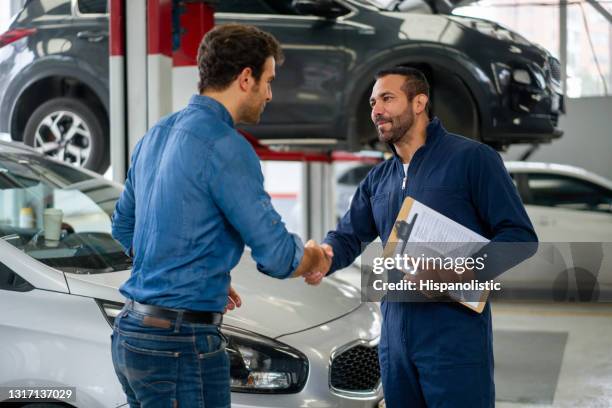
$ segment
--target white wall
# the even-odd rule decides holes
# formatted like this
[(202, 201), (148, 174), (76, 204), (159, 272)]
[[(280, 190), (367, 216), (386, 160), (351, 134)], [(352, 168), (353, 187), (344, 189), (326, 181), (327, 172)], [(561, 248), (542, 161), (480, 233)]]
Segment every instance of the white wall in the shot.
[(0, 0), (0, 33), (3, 33), (5, 31), (12, 16), (18, 12), (23, 6), (24, 0)]
[[(530, 157), (529, 161), (542, 161), (573, 165), (584, 168), (608, 178), (612, 180), (612, 97), (588, 97), (590, 98), (566, 99), (566, 114), (560, 118), (560, 127), (565, 132), (563, 136), (549, 144), (543, 145)], [(526, 150), (526, 146), (514, 146), (502, 155), (506, 160), (515, 160)]]

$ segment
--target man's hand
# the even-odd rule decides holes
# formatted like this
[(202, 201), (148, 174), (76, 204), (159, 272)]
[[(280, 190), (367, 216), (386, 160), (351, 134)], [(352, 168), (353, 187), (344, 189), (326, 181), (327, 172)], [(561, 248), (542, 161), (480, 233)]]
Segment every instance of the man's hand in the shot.
[(234, 288), (230, 285), (228, 300), (225, 308), (223, 313), (225, 314), (228, 311), (234, 310), (237, 307), (241, 307), (242, 303), (241, 297), (239, 295)]
[[(324, 267), (318, 270), (314, 270), (310, 273), (304, 274), (304, 278), (305, 282), (311, 285), (318, 285), (326, 275), (329, 271), (331, 267), (331, 261), (333, 257), (333, 249), (330, 245), (326, 244), (321, 244), (320, 247), (324, 252), (326, 257), (329, 261), (329, 265), (326, 264)], [(314, 240), (309, 240), (306, 244), (306, 246), (317, 246)]]
[(319, 284), (323, 277), (330, 271), (333, 254), (333, 250), (329, 245), (319, 246), (314, 240), (309, 240), (305, 245), (303, 258), (293, 276), (303, 276), (306, 282), (313, 285)]
[[(456, 271), (452, 269), (423, 268), (418, 270), (416, 274), (406, 273), (404, 277), (404, 280), (415, 282), (418, 287), (420, 281), (429, 281), (438, 282), (455, 283), (468, 282), (475, 278), (473, 270), (466, 268), (461, 272)], [(435, 298), (444, 297), (447, 293), (438, 291), (420, 291), (429, 298)]]

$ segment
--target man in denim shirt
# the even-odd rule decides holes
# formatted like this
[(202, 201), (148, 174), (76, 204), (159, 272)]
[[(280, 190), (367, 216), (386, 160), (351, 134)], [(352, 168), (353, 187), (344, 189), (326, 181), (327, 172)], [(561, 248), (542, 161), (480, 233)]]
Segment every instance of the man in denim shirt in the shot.
[(198, 52), (199, 94), (192, 97), (187, 108), (162, 119), (146, 133), (134, 149), (124, 191), (117, 204), (113, 218), (113, 235), (133, 258), (132, 275), (119, 291), (128, 299), (126, 305), (116, 320), (112, 343), (112, 354), (116, 372), (131, 406), (230, 407), (229, 362), (219, 325), (230, 296), (229, 309), (241, 303), (239, 296), (230, 288), (230, 272), (240, 259), (245, 244), (249, 246), (261, 272), (279, 279), (302, 275), (304, 271), (329, 268), (331, 254), (311, 243), (304, 246), (298, 237), (288, 232), (265, 191), (259, 160), (251, 146), (234, 128), (235, 123), (256, 124), (266, 104), (272, 99), (271, 84), (275, 74), (275, 64), (283, 62), (280, 46), (271, 35), (251, 26), (234, 24), (216, 27), (204, 37)]

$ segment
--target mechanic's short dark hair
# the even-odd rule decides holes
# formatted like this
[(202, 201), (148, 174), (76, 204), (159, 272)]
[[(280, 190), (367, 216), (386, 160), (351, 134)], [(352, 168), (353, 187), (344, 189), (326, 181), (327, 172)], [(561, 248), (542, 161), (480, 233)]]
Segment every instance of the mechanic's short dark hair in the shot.
[[(405, 77), (405, 81), (401, 89), (406, 94), (408, 101), (412, 101), (415, 96), (419, 94), (425, 94), (429, 99), (430, 93), (430, 89), (429, 84), (423, 72), (415, 68), (403, 66), (396, 66), (391, 68), (381, 70), (376, 73), (375, 78), (377, 80), (388, 75), (400, 75)], [(429, 112), (429, 100), (426, 106), (426, 111)]]
[(251, 67), (254, 77), (258, 82), (261, 77), (266, 59), (273, 56), (277, 64), (281, 65), (284, 59), (280, 44), (272, 35), (253, 26), (240, 24), (227, 24), (215, 27), (204, 36), (199, 47), (197, 59), (199, 74), (198, 88), (200, 93), (207, 89), (219, 91), (226, 89), (246, 67)]

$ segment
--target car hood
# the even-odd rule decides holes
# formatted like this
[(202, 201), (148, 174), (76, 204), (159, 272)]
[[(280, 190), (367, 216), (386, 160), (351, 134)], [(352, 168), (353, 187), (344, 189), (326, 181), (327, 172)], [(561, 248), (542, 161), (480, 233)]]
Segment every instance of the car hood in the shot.
[[(318, 286), (310, 286), (305, 284), (302, 279), (277, 280), (258, 272), (249, 252), (245, 252), (240, 262), (231, 273), (233, 286), (239, 293), (243, 301), (242, 307), (226, 314), (223, 323), (252, 331), (270, 337), (276, 337), (305, 330), (336, 319), (349, 313), (360, 306), (360, 293), (356, 288), (332, 277), (326, 279)], [(130, 270), (124, 271), (87, 275), (64, 273), (71, 294), (119, 302), (126, 301), (117, 289), (130, 277)]]
[[(476, 1), (477, 0), (425, 0), (426, 2), (432, 9), (435, 13), (446, 14), (450, 14), (455, 8), (465, 6)], [(405, 4), (405, 1), (401, 2)]]

